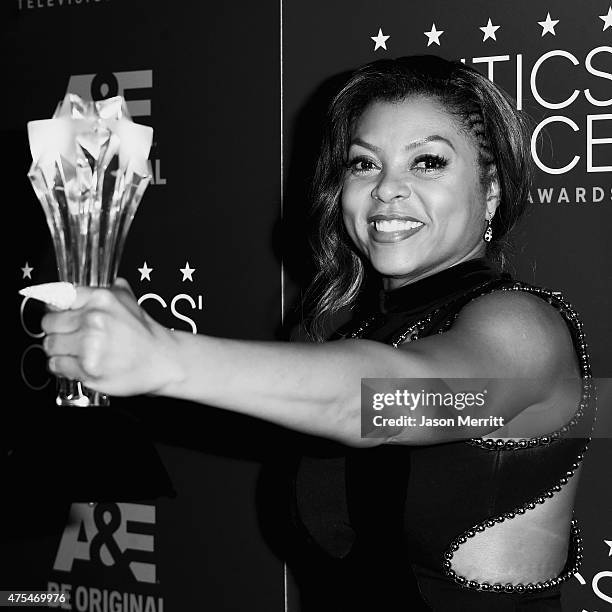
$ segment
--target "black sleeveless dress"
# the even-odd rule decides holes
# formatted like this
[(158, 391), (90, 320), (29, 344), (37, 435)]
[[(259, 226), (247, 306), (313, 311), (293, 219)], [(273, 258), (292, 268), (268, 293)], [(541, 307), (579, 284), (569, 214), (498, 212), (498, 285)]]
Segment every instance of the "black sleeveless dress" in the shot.
[(522, 584), (487, 584), (469, 580), (452, 571), (452, 556), (467, 539), (495, 524), (528, 512), (560, 491), (576, 471), (588, 446), (593, 406), (588, 355), (581, 324), (576, 313), (560, 294), (519, 282), (493, 269), (483, 258), (462, 263), (398, 289), (381, 294), (379, 307), (340, 329), (333, 337), (365, 338), (395, 345), (448, 330), (465, 303), (492, 291), (527, 291), (551, 303), (562, 315), (574, 340), (583, 379), (583, 395), (574, 417), (565, 427), (548, 435), (519, 440), (474, 439), (424, 446), (387, 445), (355, 449), (324, 441), (314, 441), (300, 462), (294, 482), (293, 521), (304, 542), (295, 561), (290, 563), (302, 592), (302, 612), (334, 610), (418, 611), (422, 610), (478, 612), (488, 610), (500, 612), (560, 610), (560, 584), (577, 571), (583, 553), (577, 522), (572, 519), (567, 561), (561, 573), (545, 582)]

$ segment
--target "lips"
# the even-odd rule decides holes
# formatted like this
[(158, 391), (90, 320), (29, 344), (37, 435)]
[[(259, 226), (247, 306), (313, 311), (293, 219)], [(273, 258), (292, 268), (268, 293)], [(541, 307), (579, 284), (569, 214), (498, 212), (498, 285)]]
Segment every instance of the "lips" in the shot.
[(384, 243), (393, 243), (405, 240), (419, 231), (424, 226), (423, 222), (409, 216), (393, 214), (385, 215), (379, 214), (368, 217), (368, 231), (371, 237), (375, 242)]
[(401, 214), (393, 213), (384, 214), (378, 213), (367, 218), (368, 224), (374, 221), (383, 220), (404, 220), (421, 223), (419, 220), (410, 216)]

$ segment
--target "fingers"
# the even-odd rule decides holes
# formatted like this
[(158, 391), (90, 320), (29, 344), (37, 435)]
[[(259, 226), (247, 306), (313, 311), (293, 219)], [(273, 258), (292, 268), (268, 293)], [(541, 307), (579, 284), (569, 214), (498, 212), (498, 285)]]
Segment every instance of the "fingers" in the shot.
[(80, 323), (81, 313), (73, 310), (54, 310), (56, 311), (47, 312), (43, 317), (41, 323), (42, 329), (46, 334), (61, 333), (70, 333), (76, 331), (78, 328)]
[(62, 355), (51, 357), (48, 361), (48, 368), (51, 373), (57, 376), (73, 380), (78, 380), (86, 386), (92, 389), (99, 389), (99, 378), (93, 375), (84, 367), (79, 359), (73, 356)]
[(84, 377), (95, 379), (101, 375), (104, 358), (104, 338), (102, 334), (94, 332), (86, 334), (76, 332), (68, 334), (51, 334), (46, 336), (43, 342), (43, 348), (49, 358), (49, 369), (55, 374), (71, 378), (75, 377), (84, 381)]
[(65, 356), (70, 356), (77, 357), (79, 354), (79, 348), (81, 343), (79, 334), (75, 332), (70, 333), (55, 333), (47, 334), (43, 341), (43, 348), (48, 357)]
[(123, 374), (122, 365), (125, 353), (129, 353), (132, 347), (127, 337), (138, 340), (150, 333), (146, 314), (139, 306), (126, 280), (120, 279), (111, 289), (105, 288), (78, 287), (76, 300), (71, 309), (58, 312), (49, 312), (43, 317), (42, 326), (46, 336), (43, 342), (43, 348), (49, 358), (49, 368), (55, 375), (78, 380), (93, 388), (91, 383), (108, 385), (113, 376), (117, 378)]
[(44, 315), (41, 321), (41, 327), (46, 334), (72, 333), (78, 330), (84, 331), (91, 330), (103, 330), (107, 324), (107, 320), (110, 315), (109, 308), (96, 308), (90, 307), (77, 310), (50, 312)]
[(57, 376), (62, 376), (69, 379), (81, 381), (88, 386), (86, 382), (87, 376), (80, 366), (76, 357), (63, 355), (65, 356), (59, 356), (51, 357), (48, 362), (48, 367), (51, 373)]
[[(76, 358), (80, 365), (81, 370), (86, 372), (90, 376), (98, 376), (105, 345), (105, 335), (111, 323), (112, 315), (107, 311), (99, 309), (89, 309), (83, 308), (77, 311), (68, 311), (46, 314), (43, 320), (43, 329), (46, 335), (43, 341), (43, 349), (50, 358), (66, 356)], [(69, 377), (70, 372), (60, 372), (60, 374)], [(61, 369), (61, 364), (55, 367)]]

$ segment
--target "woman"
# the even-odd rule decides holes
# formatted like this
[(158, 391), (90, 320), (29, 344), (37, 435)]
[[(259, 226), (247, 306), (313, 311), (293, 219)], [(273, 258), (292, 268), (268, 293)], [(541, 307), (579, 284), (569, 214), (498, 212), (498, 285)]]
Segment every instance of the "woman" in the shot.
[[(527, 201), (529, 141), (524, 122), (507, 97), (475, 70), (460, 64), (428, 56), (378, 61), (356, 71), (331, 104), (328, 129), (315, 178), (315, 212), (319, 219), (315, 250), (319, 269), (311, 291), (315, 304), (308, 327), (313, 343), (237, 341), (166, 330), (140, 309), (124, 280), (110, 290), (81, 288), (71, 310), (46, 314), (43, 321), (50, 370), (112, 395), (151, 393), (199, 402), (254, 416), (333, 442), (333, 451), (303, 460), (296, 481), (296, 515), (318, 564), (307, 587), (336, 589), (310, 601), (315, 609), (354, 609), (362, 604), (378, 610), (417, 609), (426, 603), (433, 610), (560, 610), (559, 584), (572, 573), (580, 558), (580, 541), (571, 513), (585, 440), (561, 438), (584, 411), (579, 387), (568, 390), (566, 380), (591, 375), (578, 318), (559, 295), (515, 282), (488, 263), (499, 258), (504, 238), (519, 218)], [(454, 427), (391, 427), (376, 431), (376, 437), (361, 437), (361, 378), (435, 379), (447, 390), (461, 389), (458, 379), (488, 379), (490, 424)], [(321, 342), (326, 323), (340, 308), (358, 305), (358, 315), (329, 342)], [(449, 408), (427, 406), (429, 418), (448, 418)], [(377, 283), (382, 284), (379, 303), (371, 306), (366, 298)], [(413, 571), (423, 604), (408, 593)], [(518, 381), (510, 387), (500, 379)]]

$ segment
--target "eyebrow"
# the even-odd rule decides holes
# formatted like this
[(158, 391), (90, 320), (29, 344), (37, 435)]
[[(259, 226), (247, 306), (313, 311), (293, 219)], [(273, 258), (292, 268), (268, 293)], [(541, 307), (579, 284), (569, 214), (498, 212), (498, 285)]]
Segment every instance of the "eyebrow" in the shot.
[[(410, 143), (403, 148), (407, 151), (412, 150), (430, 142), (444, 142), (455, 151), (455, 148), (451, 142), (451, 141), (444, 137), (439, 135), (431, 135), (416, 140)], [(381, 149), (378, 147), (359, 138), (354, 138), (349, 145), (358, 145), (371, 150), (376, 153), (381, 153)]]

